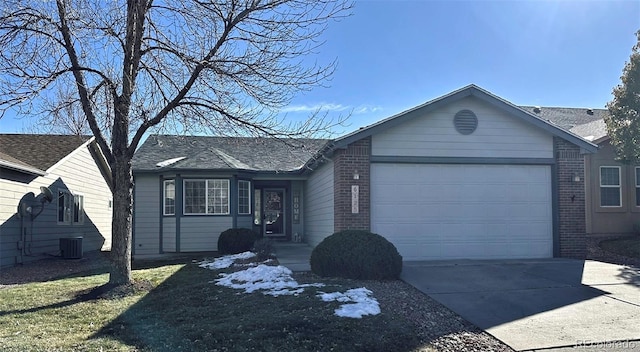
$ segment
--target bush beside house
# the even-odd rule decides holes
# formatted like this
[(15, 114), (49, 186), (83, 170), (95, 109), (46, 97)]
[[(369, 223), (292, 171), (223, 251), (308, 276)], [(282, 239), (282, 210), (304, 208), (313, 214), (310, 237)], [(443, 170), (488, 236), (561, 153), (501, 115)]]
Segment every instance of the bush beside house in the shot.
[(356, 279), (370, 279), (379, 280), (398, 279), (402, 268), (402, 257), (393, 244), (380, 235), (361, 230), (345, 230), (336, 233), (326, 238), (314, 248), (310, 261), (312, 272), (318, 275)]
[(218, 240), (218, 252), (221, 254), (236, 254), (251, 250), (253, 248), (254, 244), (259, 237), (253, 230), (244, 228), (230, 228), (221, 233)]

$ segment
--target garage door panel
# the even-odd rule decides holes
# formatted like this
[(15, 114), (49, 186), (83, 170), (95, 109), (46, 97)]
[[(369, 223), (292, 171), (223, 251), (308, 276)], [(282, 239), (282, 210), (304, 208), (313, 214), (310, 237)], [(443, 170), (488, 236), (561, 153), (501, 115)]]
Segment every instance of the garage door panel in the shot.
[(421, 165), (399, 164), (373, 164), (371, 171), (371, 229), (393, 242), (406, 260), (437, 259), (539, 258), (552, 256), (551, 172), (549, 166), (537, 165)]

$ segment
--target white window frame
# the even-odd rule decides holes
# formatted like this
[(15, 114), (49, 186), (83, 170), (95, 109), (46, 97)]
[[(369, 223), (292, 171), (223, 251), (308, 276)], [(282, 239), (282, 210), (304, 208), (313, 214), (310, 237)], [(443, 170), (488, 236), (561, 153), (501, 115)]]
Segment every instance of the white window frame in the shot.
[(638, 189), (640, 189), (640, 183), (638, 183), (638, 179), (640, 168), (640, 167), (636, 166), (634, 169), (635, 173), (634, 172), (634, 177), (635, 191), (636, 189), (635, 196), (635, 203), (636, 207), (640, 207), (640, 200), (638, 196)]
[[(238, 180), (238, 186), (237, 195), (238, 203), (238, 207), (237, 211), (239, 215), (251, 215), (251, 206), (252, 202), (251, 191), (251, 182), (247, 180)], [(242, 198), (247, 199), (246, 208), (246, 212), (241, 211), (241, 197), (240, 193), (241, 189), (240, 184), (246, 184), (246, 191), (247, 196)]]
[[(622, 207), (622, 171), (620, 166), (600, 166), (599, 171), (599, 183), (600, 203), (600, 207), (605, 208), (618, 208)], [(602, 201), (601, 190), (603, 188), (617, 188), (618, 190), (619, 201), (619, 205), (602, 205)], [(618, 185), (602, 185), (602, 169), (618, 169)]]
[[(171, 216), (175, 215), (176, 199), (175, 184), (175, 180), (173, 179), (168, 179), (163, 181), (163, 215), (167, 216)], [(173, 184), (173, 198), (174, 202), (173, 207), (173, 212), (167, 212), (167, 187), (169, 184)]]
[[(230, 184), (229, 179), (183, 179), (183, 215), (230, 215)], [(186, 202), (187, 190), (186, 183), (189, 182), (205, 182), (205, 202), (204, 206), (205, 212), (203, 213), (190, 213), (186, 212)], [(221, 204), (225, 209), (226, 207), (226, 212), (215, 212), (215, 205), (210, 205), (209, 202), (210, 198), (209, 191), (209, 182), (218, 182), (221, 181), (226, 183), (226, 204)], [(209, 212), (209, 207), (214, 207), (214, 212)]]
[[(58, 189), (56, 201), (56, 217), (58, 225), (80, 225), (84, 224), (85, 215), (84, 206), (84, 195), (70, 192), (68, 189)], [(64, 197), (63, 204), (64, 202), (64, 213), (62, 222), (60, 219), (60, 197)], [(76, 208), (76, 202), (78, 202), (78, 206)]]

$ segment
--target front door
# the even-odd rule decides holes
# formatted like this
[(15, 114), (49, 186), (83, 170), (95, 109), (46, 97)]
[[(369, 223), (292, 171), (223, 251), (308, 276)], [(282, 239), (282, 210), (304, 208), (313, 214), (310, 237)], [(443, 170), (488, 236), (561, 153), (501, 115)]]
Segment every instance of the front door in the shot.
[(284, 217), (285, 201), (285, 193), (283, 189), (265, 189), (263, 193), (264, 199), (264, 219), (263, 223), (265, 236), (285, 236), (285, 221)]

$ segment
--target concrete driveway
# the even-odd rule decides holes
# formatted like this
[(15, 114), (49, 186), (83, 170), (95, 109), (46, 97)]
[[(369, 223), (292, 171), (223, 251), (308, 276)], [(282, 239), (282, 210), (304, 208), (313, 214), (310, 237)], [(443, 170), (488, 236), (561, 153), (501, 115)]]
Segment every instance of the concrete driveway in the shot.
[[(640, 350), (640, 269), (592, 261), (584, 261), (565, 259), (546, 259), (542, 260), (405, 262), (401, 278), (477, 326), (519, 351), (563, 347), (608, 350), (607, 346), (614, 350)], [(606, 345), (601, 342), (619, 341)]]

